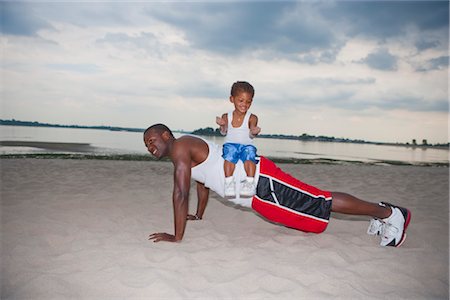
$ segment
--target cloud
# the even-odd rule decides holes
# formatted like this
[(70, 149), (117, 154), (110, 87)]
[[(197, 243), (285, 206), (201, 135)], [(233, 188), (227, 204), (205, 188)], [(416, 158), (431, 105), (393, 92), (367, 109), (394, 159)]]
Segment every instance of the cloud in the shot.
[(425, 72), (435, 70), (443, 70), (449, 67), (449, 56), (442, 56), (440, 57), (439, 57), (427, 60), (424, 64), (417, 68), (416, 67), (416, 71), (423, 72)]
[(16, 35), (23, 36), (35, 36), (40, 29), (53, 28), (50, 24), (41, 18), (36, 15), (30, 8), (30, 6), (24, 3), (0, 2), (0, 10), (1, 22), (0, 31), (4, 34)]
[(139, 50), (143, 50), (147, 55), (162, 58), (165, 52), (164, 47), (153, 33), (149, 32), (142, 32), (138, 34), (133, 36), (123, 33), (108, 33), (103, 37), (96, 40), (97, 45), (109, 44), (117, 48), (128, 49), (134, 51)]
[[(351, 2), (341, 1), (271, 1), (155, 2), (111, 2), (80, 3), (72, 2), (37, 2), (1, 3), (3, 24), (0, 39), (4, 52), (3, 66), (6, 109), (1, 113), (19, 119), (23, 114), (49, 123), (57, 118), (61, 121), (110, 124), (137, 127), (147, 125), (147, 121), (165, 117), (177, 128), (193, 129), (214, 124), (214, 116), (232, 108), (228, 100), (230, 85), (237, 80), (249, 80), (256, 88), (254, 107), (268, 133), (278, 130), (288, 133), (305, 128), (307, 122), (299, 122), (299, 118), (309, 118), (308, 111), (318, 115), (335, 115), (335, 121), (344, 124), (350, 115), (372, 114), (373, 120), (382, 120), (399, 112), (428, 119), (437, 115), (447, 115), (448, 77), (448, 3), (392, 1)], [(322, 133), (336, 129), (327, 122), (322, 122)], [(339, 135), (346, 136), (345, 126), (341, 126)], [(362, 122), (361, 131), (372, 132)], [(292, 120), (292, 126), (286, 126), (285, 120)]]
[(448, 12), (450, 4), (446, 1), (347, 1), (342, 1), (323, 9), (323, 15), (332, 20), (341, 22), (347, 25), (347, 33), (352, 36), (357, 35), (361, 35), (369, 37), (375, 37), (383, 39), (396, 36), (401, 36), (411, 26), (415, 27), (422, 31), (436, 30), (448, 27), (449, 17)]
[(64, 71), (80, 73), (88, 74), (97, 73), (101, 71), (101, 70), (97, 65), (93, 64), (46, 64), (49, 69), (60, 71)]
[(366, 58), (363, 59), (359, 62), (365, 63), (370, 67), (374, 69), (385, 71), (393, 71), (397, 70), (397, 62), (398, 58), (394, 55), (390, 54), (388, 50), (384, 48), (379, 48), (381, 49), (378, 49), (374, 52), (369, 54)]
[(376, 107), (382, 107), (387, 110), (392, 110), (401, 109), (409, 111), (436, 112), (448, 112), (449, 106), (447, 99), (441, 99), (430, 101), (422, 97), (409, 97), (405, 95), (396, 95), (398, 96), (388, 97), (374, 103)]
[[(187, 4), (176, 3), (169, 7), (146, 10), (151, 16), (178, 28), (182, 28), (191, 44), (199, 49), (230, 56), (239, 55), (252, 51), (273, 57), (288, 57), (295, 58), (295, 54), (308, 52), (314, 49), (326, 49), (333, 48), (336, 43), (335, 37), (327, 22), (322, 22), (321, 17), (315, 18), (318, 14), (317, 7), (306, 3), (284, 2), (266, 2), (220, 3), (204, 4), (195, 2)], [(325, 59), (329, 59), (330, 51), (321, 56)]]
[(415, 45), (418, 50), (421, 51), (425, 50), (439, 47), (441, 44), (442, 43), (438, 40), (433, 40), (421, 39), (417, 41), (416, 41)]

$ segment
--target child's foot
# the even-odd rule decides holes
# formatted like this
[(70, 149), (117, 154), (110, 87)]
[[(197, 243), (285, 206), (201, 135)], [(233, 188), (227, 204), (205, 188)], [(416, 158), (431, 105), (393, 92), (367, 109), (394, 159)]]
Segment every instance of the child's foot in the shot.
[(224, 195), (227, 197), (231, 197), (236, 196), (235, 186), (235, 182), (234, 181), (230, 181), (230, 182), (225, 181), (225, 188)]
[(256, 188), (254, 184), (254, 182), (251, 182), (247, 180), (246, 180), (241, 183), (240, 194), (242, 196), (252, 196), (256, 194)]

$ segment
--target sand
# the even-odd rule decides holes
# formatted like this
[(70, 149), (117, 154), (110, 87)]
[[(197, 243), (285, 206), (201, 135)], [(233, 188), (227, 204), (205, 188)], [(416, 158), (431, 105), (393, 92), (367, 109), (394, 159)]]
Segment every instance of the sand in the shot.
[[(155, 232), (173, 232), (171, 195), (172, 183), (172, 165), (166, 162), (41, 159), (1, 159), (1, 299), (448, 299), (449, 293), (449, 170), (445, 167), (340, 165), (305, 165), (279, 164), (282, 168), (304, 181), (324, 189), (344, 191), (370, 201), (390, 201), (409, 208), (413, 216), (406, 241), (401, 248), (380, 247), (378, 238), (366, 234), (369, 218), (333, 214), (328, 229), (320, 235), (301, 232), (270, 223), (251, 211), (232, 206), (212, 192), (203, 221), (189, 221), (183, 241), (179, 243), (155, 243), (148, 241), (148, 234)], [(196, 201), (195, 190), (191, 191), (190, 211), (195, 213)]]

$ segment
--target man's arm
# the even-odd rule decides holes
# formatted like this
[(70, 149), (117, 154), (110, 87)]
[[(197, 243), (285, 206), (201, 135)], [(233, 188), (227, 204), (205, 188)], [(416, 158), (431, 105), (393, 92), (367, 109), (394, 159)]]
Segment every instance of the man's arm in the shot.
[(203, 215), (207, 205), (209, 197), (209, 188), (206, 188), (203, 183), (197, 182), (197, 196), (198, 198), (197, 211), (195, 215), (188, 215), (187, 219), (190, 220), (201, 220), (203, 217)]
[(173, 160), (174, 166), (174, 175), (173, 202), (175, 235), (173, 235), (166, 233), (155, 233), (150, 235), (149, 239), (155, 242), (163, 241), (176, 242), (181, 241), (183, 237), (186, 225), (188, 210), (188, 200), (190, 187), (191, 171), (191, 159), (189, 150), (182, 147), (176, 147), (180, 150), (174, 149), (173, 156), (177, 158)]

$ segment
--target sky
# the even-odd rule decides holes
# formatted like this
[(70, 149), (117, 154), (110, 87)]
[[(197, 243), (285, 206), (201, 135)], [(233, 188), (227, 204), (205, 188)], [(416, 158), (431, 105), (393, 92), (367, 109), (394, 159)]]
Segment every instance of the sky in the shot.
[(259, 119), (259, 125), (265, 134), (321, 135), (381, 142), (408, 142), (426, 139), (430, 143), (447, 143), (449, 127), (448, 69), (449, 61), (449, 2), (445, 1), (204, 1), (75, 2), (69, 1), (23, 2), (1, 2), (1, 105), (0, 118), (72, 125), (102, 125), (145, 128), (155, 123), (164, 123), (174, 130), (192, 130), (205, 127), (216, 127), (215, 117), (234, 109), (229, 100), (231, 84), (236, 81), (248, 81), (255, 87), (255, 95), (251, 110)]

